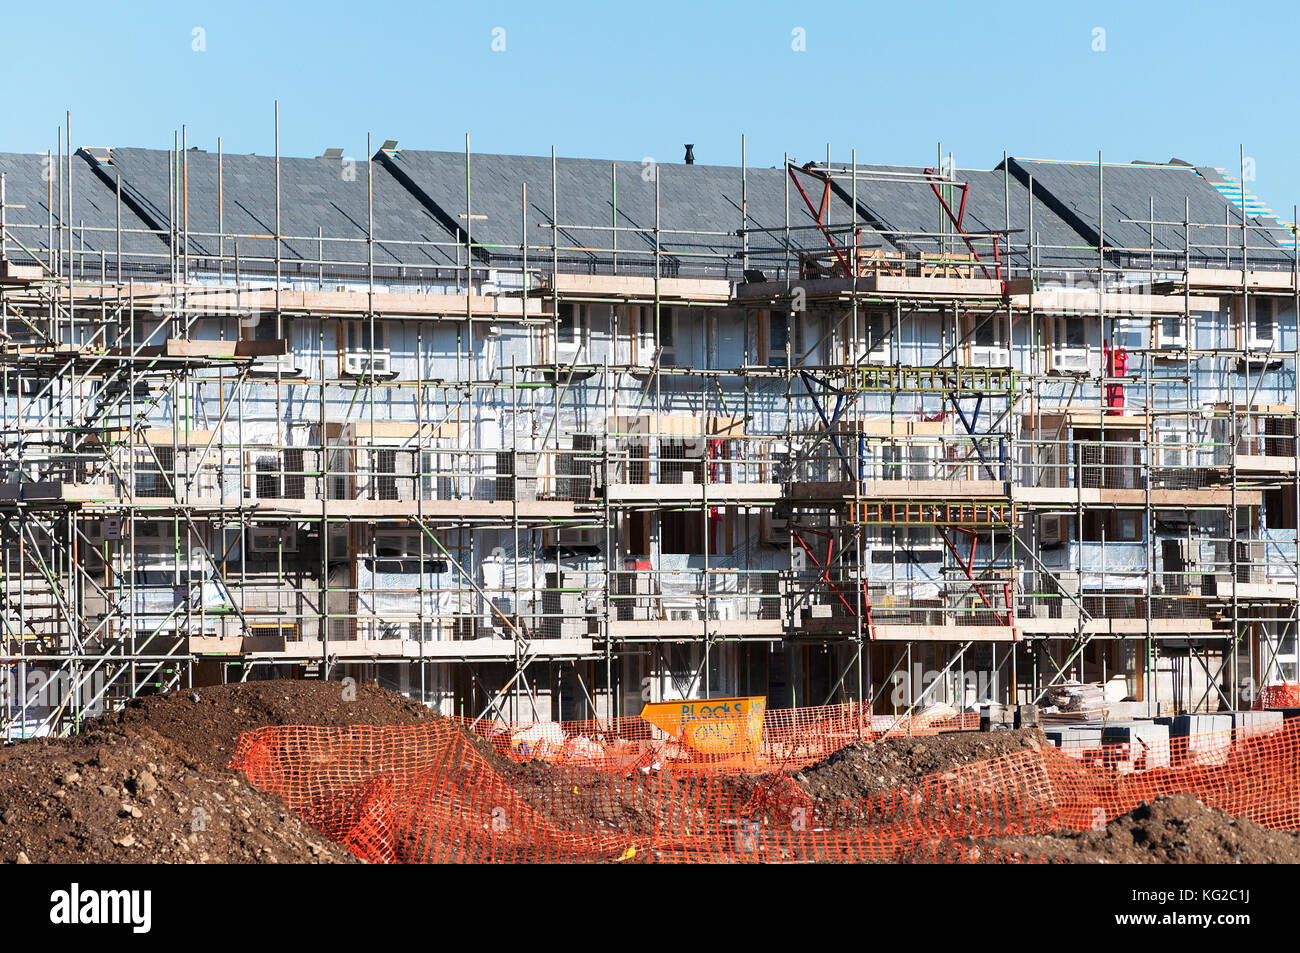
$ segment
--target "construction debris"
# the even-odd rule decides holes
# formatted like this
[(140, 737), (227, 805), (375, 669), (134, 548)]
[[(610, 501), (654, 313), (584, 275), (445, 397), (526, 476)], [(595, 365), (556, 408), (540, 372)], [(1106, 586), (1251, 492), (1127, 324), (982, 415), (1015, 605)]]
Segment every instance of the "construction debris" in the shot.
[(1045, 694), (1046, 706), (1039, 711), (1042, 721), (1049, 723), (1102, 721), (1107, 717), (1109, 710), (1102, 686), (1098, 684), (1067, 683), (1050, 687)]

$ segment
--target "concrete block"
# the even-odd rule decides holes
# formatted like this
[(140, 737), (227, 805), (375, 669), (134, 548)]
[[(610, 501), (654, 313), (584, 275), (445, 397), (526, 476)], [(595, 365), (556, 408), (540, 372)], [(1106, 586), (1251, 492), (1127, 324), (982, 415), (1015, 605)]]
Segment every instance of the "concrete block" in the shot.
[(1091, 757), (1089, 752), (1098, 750), (1102, 744), (1102, 724), (1072, 724), (1070, 725), (1047, 725), (1043, 727), (1044, 734), (1062, 753), (1075, 758), (1084, 759)]
[(1124, 721), (1145, 720), (1150, 718), (1152, 712), (1156, 710), (1153, 705), (1149, 707), (1147, 702), (1127, 702), (1122, 701), (1108, 703), (1109, 718), (1116, 721)]
[(1113, 758), (1119, 773), (1131, 773), (1157, 767), (1168, 767), (1172, 763), (1169, 726), (1147, 720), (1128, 722), (1109, 722), (1103, 728), (1102, 739), (1107, 748), (1107, 758)]
[(1232, 716), (1233, 739), (1238, 742), (1281, 729), (1283, 724), (1283, 716), (1280, 711), (1272, 710), (1262, 711), (1239, 711), (1228, 713)]
[(1039, 709), (1037, 705), (1031, 704), (1024, 704), (1015, 706), (1014, 715), (1014, 724), (1016, 728), (1022, 728), (1038, 726), (1041, 722)]
[(1166, 716), (1159, 716), (1155, 721), (1168, 727), (1173, 746), (1175, 764), (1221, 765), (1226, 762), (1233, 736), (1231, 715), (1224, 713), (1209, 713)]
[(993, 703), (985, 705), (981, 705), (979, 709), (980, 723), (980, 730), (985, 732), (1004, 727), (1009, 728), (1014, 726), (1015, 717), (1013, 708), (1000, 704)]

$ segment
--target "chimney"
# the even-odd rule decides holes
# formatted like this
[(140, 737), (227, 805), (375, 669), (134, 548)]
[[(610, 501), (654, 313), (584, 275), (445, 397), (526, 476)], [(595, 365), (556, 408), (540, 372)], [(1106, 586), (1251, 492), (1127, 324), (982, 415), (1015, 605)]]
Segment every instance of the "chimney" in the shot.
[(684, 160), (686, 165), (693, 165), (694, 163), (693, 144), (685, 144), (685, 158)]

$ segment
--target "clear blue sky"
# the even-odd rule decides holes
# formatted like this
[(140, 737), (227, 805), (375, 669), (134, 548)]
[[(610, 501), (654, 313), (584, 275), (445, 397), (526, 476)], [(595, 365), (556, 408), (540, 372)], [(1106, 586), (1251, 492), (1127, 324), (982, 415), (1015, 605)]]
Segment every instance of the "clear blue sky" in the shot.
[[(785, 150), (801, 160), (857, 152), (860, 161), (932, 164), (940, 141), (962, 167), (991, 167), (1005, 152), (1025, 156), (1113, 161), (1182, 159), (1237, 170), (1239, 142), (1254, 161), (1254, 191), (1286, 218), (1300, 197), (1300, 132), (1292, 116), (1299, 16), (1293, 3), (1050, 3), (766, 3), (652, 2), (530, 3), (318, 2), (295, 7), (276, 3), (4, 3), (0, 75), (5, 93), (0, 152), (52, 149), (66, 109), (72, 110), (74, 144), (168, 147), (183, 122), (193, 146), (266, 154), (273, 151), (273, 99), (281, 102), (281, 148), (285, 155), (316, 155), (331, 145), (363, 157), (367, 131), (405, 147), (459, 149), (470, 132), (474, 151), (572, 155), (679, 162), (684, 142), (694, 142), (698, 162), (738, 165), (740, 134), (748, 134), (750, 165), (778, 165)], [(795, 28), (804, 30), (806, 50), (793, 50)], [(492, 50), (497, 27), (504, 29), (505, 51)], [(195, 28), (202, 28), (206, 50), (195, 52)]]

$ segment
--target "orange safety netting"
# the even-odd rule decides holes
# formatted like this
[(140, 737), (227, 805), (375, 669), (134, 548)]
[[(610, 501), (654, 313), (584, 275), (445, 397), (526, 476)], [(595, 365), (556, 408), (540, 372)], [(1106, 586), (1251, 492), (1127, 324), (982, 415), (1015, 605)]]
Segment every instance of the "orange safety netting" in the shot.
[(281, 796), (319, 830), (371, 862), (669, 862), (942, 861), (1027, 859), (986, 839), (1096, 827), (1154, 797), (1187, 792), (1207, 803), (1273, 828), (1300, 829), (1300, 718), (1268, 733), (1233, 739), (1231, 733), (1156, 744), (1119, 745), (1066, 751), (1041, 746), (962, 766), (867, 798), (814, 799), (790, 771), (682, 762), (661, 767), (510, 761), (450, 718), (426, 724), (388, 727), (267, 727), (242, 735), (231, 764), (257, 786)]
[(703, 753), (639, 716), (554, 722), (473, 721), (454, 718), (469, 731), (490, 743), (499, 755), (517, 761), (543, 760), (555, 764), (583, 765), (617, 770), (634, 766), (645, 767), (668, 764), (729, 764), (771, 768), (812, 763), (851, 743), (901, 735), (931, 735), (944, 731), (978, 729), (980, 717), (975, 713), (918, 713), (910, 715), (870, 715), (862, 704), (846, 704), (788, 709), (768, 709), (763, 713), (761, 739), (756, 759)]
[(1270, 708), (1291, 708), (1300, 707), (1300, 683), (1282, 683), (1261, 687), (1253, 707), (1258, 710)]

